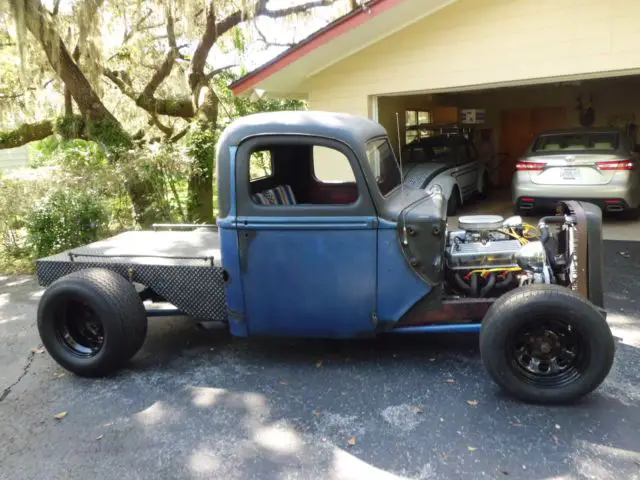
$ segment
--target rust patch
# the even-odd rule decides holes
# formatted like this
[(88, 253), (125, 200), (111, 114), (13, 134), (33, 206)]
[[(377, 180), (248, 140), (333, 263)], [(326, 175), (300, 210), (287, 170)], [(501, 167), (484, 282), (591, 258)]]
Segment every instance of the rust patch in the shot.
[(418, 311), (410, 313), (407, 316), (398, 326), (417, 326), (435, 324), (469, 323), (481, 320), (495, 301), (495, 298), (469, 298), (467, 299), (444, 300), (440, 308), (436, 310), (426, 311)]

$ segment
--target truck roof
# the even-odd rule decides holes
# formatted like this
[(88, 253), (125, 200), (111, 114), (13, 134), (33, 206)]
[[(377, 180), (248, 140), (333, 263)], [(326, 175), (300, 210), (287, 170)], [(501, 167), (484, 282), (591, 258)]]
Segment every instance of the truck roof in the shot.
[(274, 134), (297, 134), (316, 135), (333, 138), (350, 144), (366, 142), (374, 137), (382, 136), (387, 134), (386, 130), (379, 124), (364, 117), (349, 114), (321, 111), (280, 111), (276, 112), (267, 112), (248, 115), (235, 121), (226, 128), (219, 142), (219, 148), (226, 148), (239, 145), (247, 137)]

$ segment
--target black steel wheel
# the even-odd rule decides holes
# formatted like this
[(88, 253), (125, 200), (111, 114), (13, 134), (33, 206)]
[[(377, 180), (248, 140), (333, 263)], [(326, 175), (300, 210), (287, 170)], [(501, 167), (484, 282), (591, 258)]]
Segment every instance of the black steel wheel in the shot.
[(115, 371), (138, 352), (146, 338), (147, 326), (146, 312), (134, 286), (117, 273), (102, 269), (88, 269), (74, 272), (55, 281), (47, 289), (41, 298), (38, 308), (38, 330), (44, 346), (53, 359), (66, 369), (78, 375), (91, 377), (106, 375)]
[(93, 357), (99, 353), (104, 344), (104, 327), (99, 317), (94, 310), (84, 302), (72, 299), (54, 313), (54, 327), (59, 341), (74, 354), (80, 357)]
[(545, 318), (535, 319), (523, 326), (506, 345), (507, 353), (511, 358), (514, 371), (523, 382), (528, 382), (532, 384), (540, 384), (550, 387), (561, 387), (575, 381), (580, 375), (584, 374), (588, 365), (588, 344), (579, 331), (571, 324), (560, 318), (549, 319)]
[(533, 285), (516, 289), (501, 296), (490, 309), (483, 321), (480, 337), (480, 349), (485, 367), (492, 378), (498, 385), (515, 397), (527, 402), (549, 404), (573, 402), (592, 392), (604, 381), (613, 364), (615, 349), (613, 336), (603, 315), (590, 302), (571, 290), (557, 285)]

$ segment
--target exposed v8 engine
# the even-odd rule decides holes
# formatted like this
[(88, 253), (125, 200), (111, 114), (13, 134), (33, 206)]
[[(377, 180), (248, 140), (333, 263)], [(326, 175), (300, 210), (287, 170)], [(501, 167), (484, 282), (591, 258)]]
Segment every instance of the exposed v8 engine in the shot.
[[(505, 219), (496, 215), (461, 216), (458, 221), (458, 229), (448, 231), (446, 251), (447, 277), (447, 286), (450, 294), (477, 297), (496, 297), (508, 290), (530, 283), (557, 283), (567, 286), (571, 283), (571, 274), (575, 269), (575, 246), (572, 242), (575, 237), (575, 221), (569, 216), (545, 217), (535, 226), (524, 223), (521, 217), (516, 216)], [(550, 233), (548, 223), (554, 223), (560, 227), (555, 235)]]

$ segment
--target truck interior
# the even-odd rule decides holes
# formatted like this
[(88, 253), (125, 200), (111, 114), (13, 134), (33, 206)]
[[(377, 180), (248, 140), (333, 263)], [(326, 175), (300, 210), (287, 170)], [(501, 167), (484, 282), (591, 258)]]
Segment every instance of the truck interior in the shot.
[(250, 160), (249, 183), (253, 202), (260, 205), (345, 205), (355, 203), (359, 195), (358, 188), (349, 160), (339, 151), (325, 147), (309, 145), (268, 145), (252, 152)]
[[(353, 164), (345, 154), (333, 148), (322, 145), (302, 144), (296, 142), (291, 144), (262, 145), (252, 150), (249, 163), (249, 172), (241, 172), (241, 177), (249, 178), (249, 190), (253, 203), (260, 205), (349, 205), (356, 202), (360, 194), (353, 168)], [(382, 194), (386, 195), (398, 185), (400, 180), (397, 162), (387, 138), (371, 139), (367, 146), (367, 161), (376, 174), (377, 182)]]

